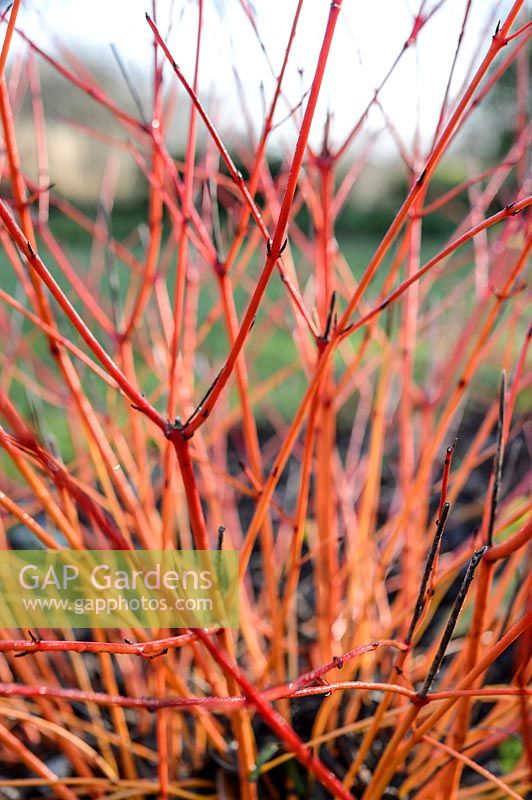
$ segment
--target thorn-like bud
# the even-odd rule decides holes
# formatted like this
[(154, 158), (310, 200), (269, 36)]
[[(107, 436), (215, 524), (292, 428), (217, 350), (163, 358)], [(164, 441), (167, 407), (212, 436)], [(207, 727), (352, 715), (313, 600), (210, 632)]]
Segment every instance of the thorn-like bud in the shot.
[(219, 526), (218, 531), (217, 549), (220, 551), (223, 549), (223, 545), (225, 530), (225, 526), (221, 525), (223, 526)]

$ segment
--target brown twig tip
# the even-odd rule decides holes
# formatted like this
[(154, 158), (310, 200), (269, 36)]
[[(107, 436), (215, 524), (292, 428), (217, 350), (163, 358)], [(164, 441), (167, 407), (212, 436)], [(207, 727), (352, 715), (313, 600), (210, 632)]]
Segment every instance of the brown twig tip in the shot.
[[(218, 373), (209, 387), (192, 413), (181, 427), (184, 431), (188, 427), (192, 420), (202, 411), (203, 407), (217, 384), (223, 372), (223, 367)], [(206, 419), (211, 409), (205, 409), (202, 416)]]
[(483, 546), (474, 553), (470, 560), (463, 580), (454, 603), (444, 632), (438, 649), (432, 663), (426, 678), (418, 694), (419, 698), (425, 698), (430, 690), (442, 664), (446, 651), (455, 629), (462, 608), (468, 593), (469, 588), (474, 576), (475, 571), (487, 550), (490, 548)]
[(506, 47), (510, 41), (512, 41), (515, 37), (520, 35), (523, 31), (527, 29), (526, 25), (518, 31), (511, 36), (501, 36), (501, 21), (499, 20), (496, 27), (492, 38), (494, 42), (497, 42), (500, 48)]
[(30, 655), (37, 650), (42, 641), (39, 635), (35, 633), (30, 629), (28, 629), (28, 634), (30, 638), (32, 643), (36, 647), (31, 650), (26, 650), (15, 654), (13, 658), (22, 658)]
[(475, 551), (470, 561), (470, 565), (469, 566), (473, 568), (473, 571), (477, 567), (487, 550), (487, 546), (484, 546)]
[(217, 549), (220, 552), (223, 548), (224, 537), (225, 531), (225, 526), (221, 525), (223, 526), (219, 526), (218, 530)]
[(497, 432), (497, 441), (492, 470), (492, 486), (490, 508), (486, 538), (486, 543), (490, 548), (493, 544), (493, 535), (499, 500), (504, 456), (504, 440), (505, 418), (506, 403), (507, 381), (506, 371), (503, 369), (501, 373), (499, 392), (499, 408)]
[(440, 498), (440, 502), (438, 512), (438, 517), (441, 518), (444, 505), (446, 500), (450, 474), (453, 456), (458, 440), (457, 436), (452, 445), (449, 445), (446, 450), (446, 454), (444, 462)]
[(336, 301), (336, 291), (333, 291), (331, 295), (326, 323), (324, 331), (322, 338), (322, 341), (327, 342), (329, 339), (334, 314), (334, 310)]
[(410, 645), (417, 625), (425, 607), (427, 599), (427, 589), (432, 572), (434, 564), (441, 542), (450, 508), (450, 502), (445, 502), (439, 519), (437, 522), (437, 528), (428, 555), (418, 594), (414, 611), (405, 641), (405, 645)]
[(245, 472), (247, 468), (245, 463), (241, 456), (237, 454), (233, 454), (233, 456), (237, 464), (241, 470)]

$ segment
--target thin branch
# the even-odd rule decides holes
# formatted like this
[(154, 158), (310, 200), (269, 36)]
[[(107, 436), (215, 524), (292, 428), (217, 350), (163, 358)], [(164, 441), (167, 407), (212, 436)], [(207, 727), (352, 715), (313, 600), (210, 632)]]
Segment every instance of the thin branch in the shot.
[(418, 694), (422, 698), (426, 697), (438, 673), (444, 658), (448, 646), (451, 639), (476, 569), (488, 548), (485, 546), (476, 551), (469, 562), (467, 570), (455, 600), (443, 635), (437, 651), (424, 682)]

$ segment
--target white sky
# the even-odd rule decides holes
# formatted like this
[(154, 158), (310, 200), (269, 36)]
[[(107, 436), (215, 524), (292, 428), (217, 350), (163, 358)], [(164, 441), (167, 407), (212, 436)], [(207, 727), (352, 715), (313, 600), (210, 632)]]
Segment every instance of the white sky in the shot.
[[(314, 142), (321, 139), (326, 109), (333, 111), (332, 138), (336, 143), (350, 129), (407, 38), (420, 0), (344, 0), (313, 131)], [(44, 49), (52, 49), (49, 32), (53, 31), (78, 55), (85, 50), (103, 60), (111, 60), (110, 46), (113, 42), (131, 70), (145, 99), (150, 89), (151, 37), (143, 12), (151, 10), (151, 0), (25, 0), (19, 23)], [(259, 83), (264, 82), (268, 102), (274, 85), (267, 61), (238, 0), (204, 0), (204, 30), (200, 76), (200, 93), (227, 138), (244, 130), (245, 123), (240, 108), (233, 67), (240, 77), (255, 129), (261, 125), (263, 103)], [(401, 135), (411, 141), (419, 117), (423, 141), (430, 139), (438, 115), (467, 0), (447, 0), (419, 35), (418, 46), (410, 49), (382, 96), (383, 106)], [(289, 103), (296, 104), (310, 84), (328, 15), (329, 0), (305, 0), (295, 44), (284, 86)], [(173, 23), (168, 42), (176, 60), (190, 77), (192, 73), (197, 20), (197, 0), (157, 0), (159, 25), (166, 35), (171, 10)], [(276, 74), (279, 69), (296, 5), (295, 0), (253, 0), (257, 27)], [(473, 0), (471, 15), (453, 85), (458, 89), (483, 34), (481, 56), (488, 49), (494, 21), (506, 12), (511, 0)], [(281, 140), (294, 137), (294, 125), (288, 120), (275, 133)], [(374, 128), (382, 127), (382, 117), (375, 111), (369, 123)], [(287, 104), (280, 104), (277, 119), (286, 117)], [(432, 8), (438, 0), (427, 0), (426, 9)], [(175, 80), (167, 69), (166, 80)]]

